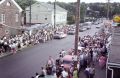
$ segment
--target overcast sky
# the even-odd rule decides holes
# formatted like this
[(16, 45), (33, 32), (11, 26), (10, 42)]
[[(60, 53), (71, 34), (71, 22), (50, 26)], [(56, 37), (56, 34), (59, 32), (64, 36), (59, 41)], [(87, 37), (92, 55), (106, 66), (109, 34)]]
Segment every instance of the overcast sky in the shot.
[[(100, 2), (106, 2), (108, 0), (81, 0), (81, 2), (91, 3)], [(78, 0), (57, 0), (56, 1), (63, 2), (76, 2)], [(56, 0), (38, 0), (38, 1), (43, 2), (48, 2), (49, 1), (53, 2)], [(120, 0), (109, 0), (112, 2), (120, 2)]]

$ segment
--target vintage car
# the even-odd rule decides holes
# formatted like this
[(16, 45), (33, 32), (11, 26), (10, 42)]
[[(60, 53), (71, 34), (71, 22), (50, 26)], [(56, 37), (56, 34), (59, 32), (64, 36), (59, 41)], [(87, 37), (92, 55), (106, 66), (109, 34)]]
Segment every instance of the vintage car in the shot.
[(63, 32), (56, 32), (54, 35), (54, 39), (61, 39), (66, 37), (68, 35)]
[(63, 61), (62, 66), (64, 66), (64, 68), (69, 69), (73, 64), (73, 56), (71, 55), (66, 55), (63, 57)]
[(69, 36), (70, 35), (74, 35), (75, 33), (75, 29), (71, 29), (69, 30), (68, 31)]

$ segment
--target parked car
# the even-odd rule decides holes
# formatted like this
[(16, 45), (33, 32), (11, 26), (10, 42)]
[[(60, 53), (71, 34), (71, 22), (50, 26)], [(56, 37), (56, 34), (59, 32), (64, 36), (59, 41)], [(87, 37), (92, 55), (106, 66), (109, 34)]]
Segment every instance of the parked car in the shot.
[(54, 39), (61, 39), (66, 37), (68, 35), (63, 32), (56, 32), (54, 35)]
[(89, 25), (85, 27), (88, 29), (86, 30), (91, 29), (91, 25)]
[(100, 25), (96, 25), (96, 28), (100, 28), (102, 26)]
[(69, 30), (68, 31), (69, 36), (70, 35), (74, 35), (75, 33), (75, 29), (71, 29)]
[(80, 27), (79, 30), (81, 32), (85, 31), (86, 30), (88, 29), (85, 27)]
[(91, 29), (92, 22), (85, 22), (85, 26), (87, 29)]
[(97, 21), (93, 23), (95, 24), (93, 25), (96, 25), (101, 24)]

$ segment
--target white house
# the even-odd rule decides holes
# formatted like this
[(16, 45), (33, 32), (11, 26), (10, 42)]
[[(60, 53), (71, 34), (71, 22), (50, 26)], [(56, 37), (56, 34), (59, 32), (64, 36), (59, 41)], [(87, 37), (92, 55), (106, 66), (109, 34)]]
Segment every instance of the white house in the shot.
[[(53, 25), (54, 23), (54, 5), (52, 4), (45, 3), (41, 2), (37, 2), (31, 6), (31, 23), (35, 24), (38, 23), (48, 23)], [(57, 5), (56, 6), (56, 24), (66, 24), (67, 22), (67, 10), (66, 10), (62, 8)], [(29, 23), (29, 17), (30, 19), (29, 13), (30, 15), (29, 7), (27, 7), (26, 10), (26, 23)]]

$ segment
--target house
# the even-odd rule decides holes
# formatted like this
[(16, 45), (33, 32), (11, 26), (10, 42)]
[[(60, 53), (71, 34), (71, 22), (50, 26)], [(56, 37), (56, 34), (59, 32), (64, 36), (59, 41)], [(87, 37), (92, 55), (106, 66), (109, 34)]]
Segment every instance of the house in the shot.
[[(52, 4), (41, 2), (37, 2), (31, 6), (31, 23), (35, 24), (38, 23), (48, 23), (54, 25), (54, 5)], [(67, 10), (66, 10), (62, 8), (57, 5), (56, 6), (56, 24), (66, 24), (67, 22)], [(29, 23), (30, 14), (29, 16), (30, 12), (30, 8), (28, 6), (26, 9), (26, 23)]]
[(113, 27), (113, 29), (111, 30), (113, 30), (111, 43), (109, 51), (108, 59), (107, 64), (107, 73), (106, 78), (120, 78), (120, 27)]
[(13, 0), (3, 0), (1, 1), (0, 2), (0, 37), (7, 35), (13, 35), (18, 34), (19, 31), (18, 31), (20, 28), (22, 22), (21, 18), (22, 19), (21, 15), (22, 17), (22, 8)]

